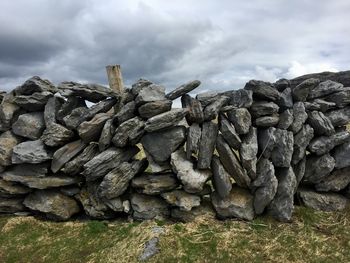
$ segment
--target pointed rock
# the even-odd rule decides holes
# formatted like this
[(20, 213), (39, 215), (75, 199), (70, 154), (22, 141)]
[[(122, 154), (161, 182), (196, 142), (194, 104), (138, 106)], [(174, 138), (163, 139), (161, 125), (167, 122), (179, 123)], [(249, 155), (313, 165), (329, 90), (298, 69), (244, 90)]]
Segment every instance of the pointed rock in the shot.
[(210, 167), (212, 156), (214, 152), (217, 134), (218, 134), (218, 128), (216, 123), (210, 122), (204, 122), (202, 126), (201, 137), (199, 143), (198, 161), (197, 165), (198, 169), (206, 169), (210, 168)]

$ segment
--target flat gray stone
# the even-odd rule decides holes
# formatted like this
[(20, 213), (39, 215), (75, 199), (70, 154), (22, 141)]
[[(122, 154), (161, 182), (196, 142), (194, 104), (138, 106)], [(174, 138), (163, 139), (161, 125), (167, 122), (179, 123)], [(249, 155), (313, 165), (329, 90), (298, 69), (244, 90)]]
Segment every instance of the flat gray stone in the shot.
[(33, 141), (29, 141), (23, 142), (14, 146), (12, 156), (12, 164), (27, 163), (39, 163), (47, 161), (52, 159), (52, 152), (48, 150), (47, 149), (44, 143), (40, 140), (37, 140)]
[(206, 169), (210, 168), (210, 167), (212, 156), (214, 152), (217, 134), (218, 134), (218, 127), (216, 123), (212, 122), (204, 122), (202, 126), (201, 137), (199, 143), (198, 159), (197, 166), (198, 169)]
[(61, 108), (64, 101), (62, 98), (56, 97), (55, 96), (50, 98), (45, 106), (44, 113), (44, 118), (46, 127), (47, 126), (57, 123), (57, 121), (56, 117), (58, 114), (58, 112)]
[(226, 92), (225, 95), (228, 95), (230, 98), (229, 104), (235, 107), (240, 108), (244, 107), (245, 108), (250, 108), (253, 102), (253, 92), (250, 90), (242, 89), (238, 89), (240, 90), (235, 90), (231, 91), (227, 94)]
[(205, 121), (209, 121), (214, 119), (217, 118), (219, 112), (221, 108), (227, 104), (230, 98), (226, 96), (219, 96), (217, 99), (205, 107), (203, 112)]
[(259, 215), (263, 213), (266, 207), (270, 204), (274, 197), (277, 191), (278, 181), (275, 175), (275, 170), (273, 164), (269, 160), (265, 158), (261, 158), (257, 164), (257, 175), (255, 180), (251, 183), (251, 188), (254, 194), (254, 209), (256, 214)]
[(253, 97), (270, 100), (272, 101), (276, 101), (280, 98), (280, 94), (277, 89), (275, 89), (271, 83), (255, 80), (251, 80), (245, 85), (244, 89), (253, 91)]
[(252, 105), (251, 104), (250, 112), (252, 116), (252, 117), (257, 118), (268, 115), (271, 115), (279, 112), (279, 106), (273, 102), (263, 101), (254, 101)]
[(350, 121), (350, 107), (346, 107), (344, 108), (330, 111), (325, 113), (325, 116), (329, 118), (335, 128), (336, 127), (347, 125)]
[(305, 206), (316, 210), (327, 211), (340, 211), (345, 209), (347, 205), (348, 201), (347, 198), (339, 194), (333, 193), (318, 193), (314, 191), (305, 189), (300, 189), (299, 191), (298, 189), (298, 194), (301, 200)]
[(255, 126), (260, 127), (271, 127), (276, 126), (279, 122), (279, 116), (280, 115), (276, 114), (271, 116), (266, 116), (260, 117), (255, 120)]
[(26, 197), (23, 203), (25, 206), (33, 210), (39, 211), (46, 214), (50, 218), (61, 220), (67, 220), (73, 215), (80, 211), (78, 204), (74, 199), (64, 195), (58, 191), (46, 190), (37, 190)]
[(227, 119), (223, 114), (221, 114), (219, 120), (219, 128), (221, 133), (225, 140), (229, 145), (232, 148), (236, 150), (238, 150), (240, 147), (242, 142), (240, 137), (236, 131), (234, 127)]
[(330, 94), (334, 93), (341, 90), (343, 88), (343, 84), (335, 82), (331, 80), (327, 80), (322, 82), (318, 84), (318, 86), (311, 90), (308, 96), (308, 99), (313, 99), (323, 97)]
[(291, 88), (286, 88), (280, 93), (280, 97), (277, 101), (276, 103), (278, 104), (280, 108), (285, 109), (292, 108), (293, 106), (293, 101), (292, 92)]
[(162, 86), (154, 84), (150, 84), (152, 85), (145, 86), (141, 88), (135, 100), (136, 104), (139, 105), (149, 102), (155, 101), (166, 100), (165, 95), (165, 88)]
[(150, 85), (154, 83), (146, 79), (141, 79), (143, 78), (139, 79), (136, 83), (132, 84), (132, 86), (131, 91), (133, 95), (137, 96), (140, 91), (142, 88)]
[(92, 141), (97, 141), (100, 137), (100, 135), (105, 124), (107, 120), (111, 118), (111, 114), (107, 113), (99, 113), (94, 116), (90, 121), (85, 121), (80, 124), (77, 129), (79, 135), (82, 140), (86, 143), (88, 143)]
[(182, 126), (177, 126), (166, 130), (148, 133), (147, 133), (142, 137), (141, 142), (144, 148), (152, 157), (156, 162), (164, 162), (169, 159), (172, 152), (179, 148), (184, 142), (186, 138), (186, 129)]
[(37, 76), (33, 76), (27, 80), (20, 86), (14, 89), (14, 93), (17, 95), (30, 95), (36, 92), (48, 92), (55, 93), (57, 92), (57, 88), (50, 81), (41, 79), (41, 78)]
[(175, 174), (171, 173), (153, 174), (146, 174), (146, 173), (139, 176), (133, 178), (131, 182), (131, 186), (141, 193), (149, 195), (158, 195), (165, 192), (173, 190), (179, 186), (178, 181)]
[(172, 102), (171, 100), (161, 100), (159, 101), (154, 101), (146, 103), (139, 107), (138, 110), (139, 115), (143, 118), (148, 119), (152, 117), (167, 111), (171, 110)]
[(116, 124), (120, 124), (134, 117), (135, 117), (136, 105), (137, 104), (133, 101), (131, 101), (122, 106), (119, 111), (115, 114), (114, 119)]
[(192, 162), (187, 159), (185, 153), (183, 149), (180, 149), (175, 152), (171, 154), (171, 164), (175, 173), (176, 173), (178, 178), (184, 186), (184, 190), (189, 193), (197, 193), (202, 191), (204, 186), (206, 182), (212, 175), (210, 170), (199, 170), (194, 168)]
[(329, 95), (324, 98), (326, 101), (335, 103), (337, 108), (342, 108), (350, 104), (350, 87), (345, 87), (347, 88), (343, 88), (342, 91), (337, 92)]
[(335, 160), (335, 168), (339, 169), (344, 168), (350, 166), (350, 157), (349, 159), (350, 153), (350, 141), (336, 147), (334, 151), (333, 156)]
[(128, 120), (124, 122), (117, 127), (115, 131), (114, 135), (112, 139), (113, 144), (117, 147), (123, 147), (127, 145), (128, 144), (132, 145), (138, 143), (142, 136), (144, 132), (144, 127), (145, 123), (138, 117), (134, 117), (134, 118)]
[(250, 221), (254, 219), (255, 214), (254, 213), (253, 201), (253, 197), (248, 190), (235, 186), (234, 186), (230, 193), (227, 197), (223, 199), (214, 191), (211, 196), (212, 203), (216, 212), (218, 217), (223, 219), (228, 218), (236, 218)]
[(42, 134), (42, 133), (45, 128), (44, 116), (42, 112), (31, 112), (33, 113), (29, 113), (23, 114), (18, 117), (17, 121), (13, 123), (12, 128), (12, 132), (17, 135), (34, 140), (39, 139)]
[(62, 125), (55, 123), (53, 123), (45, 129), (40, 139), (43, 141), (45, 145), (52, 147), (61, 146), (69, 142), (73, 139), (74, 136), (74, 132), (68, 129)]
[(12, 98), (12, 102), (15, 104), (28, 111), (43, 111), (47, 102), (48, 102), (49, 98), (53, 96), (54, 95), (50, 92), (45, 91), (43, 92), (36, 92), (30, 95), (19, 95)]
[(279, 114), (279, 121), (277, 127), (277, 128), (281, 129), (285, 129), (287, 130), (293, 122), (294, 118), (293, 113), (293, 109), (288, 109)]
[(31, 191), (31, 189), (23, 185), (15, 183), (10, 181), (6, 181), (0, 178), (0, 198), (2, 197), (11, 198), (27, 194)]
[(166, 98), (170, 100), (173, 100), (180, 97), (185, 94), (197, 88), (201, 83), (199, 80), (193, 80), (195, 81), (191, 81), (180, 86), (174, 90), (166, 94)]
[(172, 109), (172, 110), (162, 113), (151, 118), (146, 121), (145, 125), (145, 129), (147, 132), (151, 132), (156, 131), (174, 126), (181, 120), (185, 117), (189, 110), (185, 109)]
[(302, 160), (305, 155), (305, 153), (306, 149), (314, 135), (314, 132), (312, 127), (307, 124), (302, 126), (304, 127), (294, 136), (294, 150), (292, 159), (292, 163), (295, 164)]
[(218, 194), (220, 198), (224, 198), (228, 196), (232, 188), (232, 184), (230, 178), (230, 174), (227, 172), (217, 156), (213, 156), (212, 160), (211, 167), (213, 174), (213, 180), (212, 178), (214, 188), (216, 193)]
[(148, 169), (150, 172), (155, 173), (161, 173), (167, 171), (171, 171), (172, 169), (170, 164), (170, 160), (168, 160), (164, 162), (156, 162), (150, 154), (145, 150), (144, 151), (144, 152), (149, 164)]
[(4, 166), (8, 166), (12, 164), (11, 157), (12, 159), (13, 148), (22, 141), (22, 139), (14, 134), (10, 131), (6, 131), (0, 135), (0, 165), (6, 167)]
[(51, 169), (53, 173), (55, 173), (59, 171), (65, 164), (78, 154), (86, 147), (86, 142), (85, 144), (82, 140), (78, 140), (67, 144), (55, 151), (51, 165)]
[(170, 215), (170, 211), (168, 206), (166, 202), (160, 198), (159, 197), (151, 196), (144, 195), (136, 193), (133, 193), (130, 200), (131, 202), (131, 206), (133, 210), (133, 218), (140, 220), (157, 219), (163, 219), (169, 216)]
[(293, 122), (290, 127), (289, 129), (295, 134), (299, 132), (303, 126), (308, 117), (308, 115), (306, 112), (304, 104), (301, 102), (296, 102), (293, 106), (293, 115), (294, 117)]

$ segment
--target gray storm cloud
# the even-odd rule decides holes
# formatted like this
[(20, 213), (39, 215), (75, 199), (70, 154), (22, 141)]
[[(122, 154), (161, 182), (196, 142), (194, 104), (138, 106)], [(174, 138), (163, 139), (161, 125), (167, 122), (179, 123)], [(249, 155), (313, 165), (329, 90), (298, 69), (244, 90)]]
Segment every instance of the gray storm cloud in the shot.
[(50, 79), (56, 83), (65, 80), (106, 83), (105, 66), (109, 64), (121, 64), (125, 81), (128, 86), (140, 77), (144, 77), (165, 85), (169, 90), (191, 79), (200, 79), (203, 83), (199, 91), (235, 89), (243, 86), (246, 81), (254, 78), (272, 81), (278, 78), (295, 76), (316, 71), (349, 69), (350, 25), (348, 21), (350, 2), (345, 0), (329, 1), (279, 1), (275, 0), (237, 1), (109, 1), (90, 0), (86, 1), (2, 0), (0, 4), (0, 89), (10, 90), (34, 74)]

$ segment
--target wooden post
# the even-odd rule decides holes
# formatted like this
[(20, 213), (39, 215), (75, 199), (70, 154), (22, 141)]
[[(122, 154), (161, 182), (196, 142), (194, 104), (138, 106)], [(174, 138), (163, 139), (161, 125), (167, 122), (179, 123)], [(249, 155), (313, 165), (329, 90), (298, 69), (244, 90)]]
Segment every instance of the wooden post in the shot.
[(122, 95), (124, 91), (123, 79), (122, 78), (121, 69), (120, 65), (110, 65), (106, 67), (107, 74), (110, 87), (113, 90), (117, 93)]

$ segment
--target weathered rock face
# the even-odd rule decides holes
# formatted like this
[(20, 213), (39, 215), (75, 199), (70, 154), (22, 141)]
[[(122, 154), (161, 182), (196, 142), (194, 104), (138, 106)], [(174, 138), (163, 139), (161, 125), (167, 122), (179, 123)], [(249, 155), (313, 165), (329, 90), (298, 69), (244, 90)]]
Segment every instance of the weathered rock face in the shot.
[(341, 195), (334, 193), (318, 193), (310, 190), (304, 189), (300, 189), (299, 191), (298, 189), (298, 194), (302, 201), (304, 205), (311, 208), (316, 210), (329, 211), (337, 211), (344, 210), (348, 202), (347, 198)]
[(274, 197), (277, 191), (278, 181), (275, 175), (275, 170), (273, 164), (267, 159), (263, 158), (258, 161), (257, 167), (257, 178), (251, 183), (251, 188), (254, 193), (254, 207), (255, 213), (259, 215), (263, 213), (265, 208), (270, 204)]
[(137, 143), (140, 139), (144, 132), (144, 123), (139, 117), (135, 117), (133, 118), (128, 120), (122, 123), (115, 131), (114, 136), (112, 139), (113, 144), (117, 147), (123, 147), (127, 145), (128, 144), (133, 145)]
[(204, 120), (209, 121), (215, 119), (218, 115), (219, 112), (222, 107), (226, 105), (229, 100), (229, 97), (225, 96), (219, 96), (217, 100), (214, 101), (205, 107), (203, 114), (204, 114)]
[(134, 193), (131, 197), (131, 206), (133, 210), (133, 216), (135, 219), (139, 219), (143, 220), (148, 219), (162, 219), (165, 217), (169, 216), (170, 212), (167, 203), (163, 200), (157, 197), (150, 196)]
[(341, 169), (337, 170), (333, 170), (331, 174), (320, 180), (315, 186), (316, 190), (319, 191), (323, 191), (327, 192), (330, 191), (334, 191), (336, 192), (345, 189), (350, 183), (350, 167), (348, 167)]
[(33, 210), (39, 211), (45, 213), (48, 217), (59, 220), (67, 220), (73, 215), (80, 211), (78, 204), (75, 200), (62, 194), (62, 193), (50, 190), (38, 190), (28, 195), (23, 202), (25, 206)]
[(36, 92), (30, 95), (19, 95), (12, 98), (12, 102), (24, 109), (28, 111), (40, 111), (44, 110), (45, 106), (48, 101), (53, 95), (51, 92), (47, 92), (45, 91), (43, 92)]
[(19, 196), (27, 194), (32, 191), (31, 190), (31, 189), (27, 187), (10, 181), (6, 181), (2, 179), (0, 179), (0, 198), (3, 197), (10, 198), (15, 196)]
[(220, 115), (220, 121), (219, 119), (220, 124), (219, 128), (221, 133), (225, 140), (229, 145), (232, 148), (236, 150), (238, 150), (240, 147), (242, 142), (233, 125), (230, 124), (230, 123), (224, 115)]
[(0, 136), (0, 166), (8, 166), (12, 164), (11, 160), (13, 149), (14, 147), (22, 141), (22, 139), (15, 135), (10, 131), (9, 131), (2, 133)]
[(350, 141), (347, 142), (335, 148), (333, 156), (335, 160), (335, 168), (339, 169), (344, 168), (348, 166), (350, 166), (350, 157), (349, 159), (350, 153)]
[(318, 156), (307, 156), (306, 162), (306, 166), (304, 178), (306, 180), (313, 183), (317, 183), (325, 177), (329, 175), (334, 168), (335, 166), (335, 161), (333, 157), (328, 154), (324, 154), (326, 155)]
[(229, 104), (235, 107), (240, 108), (250, 108), (253, 102), (253, 92), (250, 90), (241, 89), (239, 90), (234, 90), (228, 93), (226, 93), (224, 94), (230, 97), (230, 99)]
[(186, 94), (181, 97), (181, 99), (182, 107), (187, 109), (188, 110), (188, 114), (186, 115), (186, 119), (189, 124), (198, 123), (202, 123), (204, 120), (204, 114), (202, 105), (200, 101), (196, 99), (193, 99), (190, 95)]
[(188, 160), (191, 160), (192, 156), (192, 154), (198, 154), (199, 147), (199, 143), (201, 136), (201, 128), (198, 123), (194, 123), (189, 127), (188, 131), (186, 145), (186, 155)]
[(171, 127), (176, 125), (179, 121), (185, 117), (188, 111), (189, 110), (183, 109), (173, 109), (173, 110), (157, 115), (147, 120), (145, 124), (145, 129), (147, 132), (151, 132)]
[(315, 111), (311, 111), (313, 112), (309, 113), (308, 122), (314, 130), (314, 133), (318, 135), (327, 135), (329, 136), (335, 133), (334, 127), (333, 127), (332, 123), (329, 118), (328, 118), (321, 112)]
[(325, 80), (327, 81), (320, 82), (318, 86), (311, 90), (308, 96), (308, 99), (313, 99), (322, 97), (339, 91), (343, 88), (343, 84), (335, 82), (330, 80)]
[(14, 93), (17, 95), (30, 95), (36, 92), (49, 92), (53, 93), (57, 92), (57, 90), (55, 86), (49, 81), (48, 80), (44, 80), (37, 76), (35, 76), (27, 80), (20, 86), (14, 89)]
[(203, 200), (200, 206), (196, 207), (195, 207), (189, 211), (182, 210), (178, 208), (175, 207), (171, 209), (171, 218), (172, 218), (181, 222), (187, 223), (188, 222), (192, 222), (197, 220), (198, 217), (200, 219), (205, 218), (214, 219), (215, 217), (215, 212), (210, 202)]
[(165, 200), (170, 205), (179, 207), (180, 210), (188, 211), (192, 210), (193, 207), (197, 207), (199, 206), (201, 202), (201, 198), (198, 196), (191, 194), (184, 192), (186, 191), (180, 190), (174, 190), (174, 191), (163, 193), (161, 195)]
[(34, 141), (29, 141), (23, 142), (14, 146), (12, 156), (12, 163), (14, 164), (25, 163), (40, 163), (52, 159), (52, 152), (49, 151), (41, 140), (36, 140)]
[(210, 122), (205, 122), (202, 127), (201, 136), (199, 143), (198, 161), (197, 165), (198, 169), (206, 169), (210, 168), (211, 161), (212, 157), (215, 147), (216, 139), (218, 132), (218, 128), (216, 123)]
[(108, 119), (105, 123), (102, 129), (99, 140), (99, 149), (101, 152), (107, 149), (111, 144), (113, 136), (115, 131), (115, 127), (113, 123), (113, 119)]
[(275, 101), (279, 99), (280, 97), (278, 90), (273, 87), (271, 83), (255, 80), (251, 80), (245, 85), (244, 89), (253, 91), (253, 97)]
[(330, 111), (325, 113), (325, 116), (329, 118), (329, 119), (332, 123), (334, 127), (337, 127), (345, 125), (350, 122), (350, 107), (346, 107), (346, 108), (339, 109)]
[(21, 110), (19, 106), (11, 102), (12, 96), (11, 94), (6, 94), (3, 99), (0, 105), (0, 130), (2, 131), (6, 131), (10, 129), (12, 124), (20, 112)]
[(262, 116), (271, 115), (279, 112), (279, 106), (276, 104), (272, 102), (264, 101), (255, 101), (257, 102), (253, 102), (252, 107), (251, 105), (250, 111), (252, 115), (252, 117), (257, 118)]
[(256, 119), (255, 121), (255, 125), (258, 127), (271, 127), (276, 126), (279, 122), (279, 117), (278, 115), (274, 115), (272, 116), (264, 116)]
[(240, 155), (240, 157), (243, 168), (245, 168), (249, 177), (253, 180), (256, 178), (256, 166), (258, 150), (258, 146), (257, 129), (253, 127), (251, 127), (249, 132), (243, 138), (243, 140), (239, 151)]
[(294, 136), (294, 150), (292, 159), (292, 163), (295, 164), (302, 160), (305, 155), (305, 152), (306, 148), (313, 137), (314, 136), (314, 132), (310, 125), (304, 125), (302, 129)]
[(162, 174), (158, 174), (156, 175), (150, 174), (144, 174), (140, 176), (138, 176), (132, 179), (131, 183), (132, 187), (136, 189), (140, 192), (144, 194), (151, 195), (156, 195), (169, 191), (173, 190), (179, 186), (178, 181), (176, 177), (177, 176), (172, 173), (166, 173)]
[(192, 161), (187, 160), (185, 153), (182, 148), (175, 152), (171, 154), (171, 164), (175, 173), (176, 173), (178, 178), (184, 186), (184, 190), (189, 193), (197, 193), (203, 190), (204, 185), (207, 180), (211, 177), (211, 170), (202, 170), (194, 169)]
[(252, 220), (254, 217), (253, 196), (247, 190), (234, 186), (230, 193), (227, 197), (223, 199), (214, 191), (211, 196), (212, 203), (217, 213), (217, 216), (222, 219), (227, 218), (236, 218), (246, 220)]
[(109, 172), (103, 179), (99, 187), (98, 188), (98, 192), (100, 197), (104, 197), (108, 199), (112, 199), (118, 197), (123, 194), (126, 190), (132, 178), (137, 174), (143, 171), (147, 166), (146, 160), (136, 160), (131, 163), (124, 162), (114, 169)]
[(326, 97), (324, 98), (329, 102), (333, 102), (338, 108), (342, 108), (350, 104), (350, 88), (348, 87), (344, 88), (343, 87), (342, 91), (337, 92), (329, 95)]
[(7, 198), (0, 197), (0, 213), (14, 213), (21, 212), (27, 210), (25, 206), (23, 204), (23, 198), (19, 197), (9, 199)]
[(251, 180), (247, 174), (246, 170), (242, 167), (236, 155), (231, 149), (227, 143), (226, 143), (221, 135), (218, 135), (216, 143), (216, 148), (219, 154), (220, 159), (227, 172), (230, 174), (237, 184), (241, 187), (245, 187), (245, 188), (249, 187)]
[(229, 173), (227, 172), (217, 156), (214, 156), (212, 160), (211, 167), (211, 168), (213, 172), (213, 185), (215, 189), (216, 192), (220, 198), (224, 198), (228, 196), (231, 191), (232, 187), (232, 183), (231, 182)]
[(234, 109), (230, 111), (227, 112), (228, 116), (228, 118), (230, 121), (234, 126), (238, 134), (245, 134), (249, 132), (249, 129), (251, 125), (251, 116), (249, 112), (246, 108), (237, 108), (239, 109)]
[(166, 99), (165, 96), (165, 88), (161, 86), (153, 84), (150, 85), (142, 87), (138, 93), (137, 97), (136, 97), (135, 101), (137, 105), (143, 104), (149, 102), (164, 100)]
[(180, 97), (185, 94), (193, 90), (198, 87), (201, 83), (199, 80), (194, 80), (182, 85), (169, 93), (165, 96), (170, 100), (173, 100)]
[(85, 143), (89, 143), (89, 142), (98, 140), (103, 129), (104, 125), (108, 119), (110, 119), (111, 115), (107, 113), (99, 113), (94, 116), (90, 121), (85, 121), (80, 124), (77, 129), (79, 135)]
[(293, 89), (292, 92), (294, 100), (299, 101), (306, 101), (306, 100), (308, 97), (310, 92), (316, 87), (317, 87), (320, 82), (319, 79), (313, 78), (309, 78), (302, 82)]
[(346, 131), (342, 131), (334, 134), (333, 135), (328, 137), (326, 136), (322, 136), (312, 139), (308, 147), (309, 151), (317, 155), (322, 155), (329, 152), (330, 151), (337, 145), (345, 143), (350, 137), (350, 133)]
[(289, 129), (295, 134), (299, 132), (302, 129), (303, 125), (307, 119), (308, 117), (307, 113), (306, 113), (304, 104), (302, 102), (298, 102), (294, 104), (293, 109), (294, 118), (292, 123)]
[(183, 144), (186, 138), (186, 129), (182, 126), (178, 126), (162, 131), (154, 132), (145, 134), (141, 140), (141, 142), (146, 151), (151, 155), (156, 162), (163, 162), (169, 159), (172, 152), (174, 152), (179, 146)]
[(14, 134), (34, 140), (39, 139), (44, 129), (45, 129), (44, 116), (42, 112), (35, 112), (31, 113), (23, 114), (19, 116), (17, 121), (12, 125), (12, 130)]
[(291, 220), (294, 208), (293, 204), (294, 194), (296, 190), (297, 184), (296, 178), (294, 174), (293, 170), (290, 166), (289, 168), (281, 168), (276, 170), (276, 176), (278, 180), (277, 192), (271, 202), (268, 206), (268, 211), (272, 216), (280, 221), (287, 222)]
[(170, 110), (172, 105), (172, 101), (170, 100), (162, 100), (158, 101), (155, 101), (149, 102), (139, 107), (138, 110), (139, 113), (142, 118), (148, 119), (161, 113), (166, 112)]
[(53, 123), (45, 129), (40, 139), (44, 142), (45, 145), (52, 147), (60, 146), (64, 144), (69, 142), (74, 136), (74, 132), (70, 130), (59, 124)]

